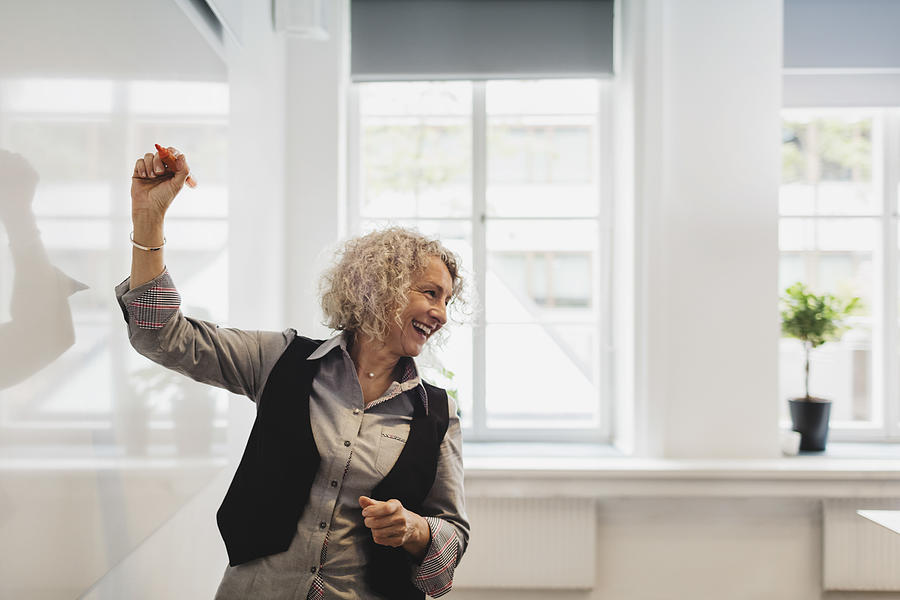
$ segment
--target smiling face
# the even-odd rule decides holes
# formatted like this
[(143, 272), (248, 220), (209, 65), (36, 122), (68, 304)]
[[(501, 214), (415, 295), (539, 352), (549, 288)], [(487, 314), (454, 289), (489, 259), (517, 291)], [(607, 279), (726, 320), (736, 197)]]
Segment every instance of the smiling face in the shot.
[(450, 273), (439, 257), (431, 257), (425, 270), (419, 277), (413, 280), (408, 293), (408, 304), (402, 312), (399, 325), (395, 323), (391, 329), (385, 342), (389, 350), (399, 356), (418, 356), (429, 338), (447, 322), (447, 307), (451, 299), (453, 282)]

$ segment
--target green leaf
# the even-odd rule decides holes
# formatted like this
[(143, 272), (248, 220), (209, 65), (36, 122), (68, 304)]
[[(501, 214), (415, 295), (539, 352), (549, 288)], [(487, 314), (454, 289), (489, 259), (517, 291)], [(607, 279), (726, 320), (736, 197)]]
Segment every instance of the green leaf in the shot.
[(786, 288), (781, 298), (781, 324), (783, 336), (795, 338), (810, 343), (813, 348), (820, 346), (829, 341), (837, 341), (849, 327), (845, 323), (846, 318), (858, 310), (861, 304), (860, 299), (855, 297), (846, 300), (838, 298), (830, 294), (817, 295), (810, 292), (802, 282), (798, 282)]

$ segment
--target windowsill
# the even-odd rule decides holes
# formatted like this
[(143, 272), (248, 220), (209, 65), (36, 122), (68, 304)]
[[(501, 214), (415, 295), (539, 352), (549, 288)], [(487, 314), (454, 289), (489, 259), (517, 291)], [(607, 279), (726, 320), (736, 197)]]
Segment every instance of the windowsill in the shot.
[(10, 458), (0, 457), (0, 472), (8, 473), (12, 472), (27, 473), (35, 472), (48, 473), (90, 474), (99, 471), (119, 471), (149, 473), (217, 472), (229, 466), (225, 457), (182, 457), (178, 458), (162, 457), (101, 457), (87, 458), (83, 457), (69, 458), (55, 457), (51, 458), (31, 457)]
[(572, 458), (598, 457), (617, 458), (625, 458), (623, 454), (613, 446), (605, 444), (550, 442), (465, 442), (463, 446), (464, 457), (467, 462), (471, 459), (491, 458), (536, 457)]
[(900, 444), (831, 443), (826, 452), (768, 459), (654, 459), (626, 457), (611, 447), (600, 445), (471, 443), (464, 446), (467, 495), (484, 497), (517, 496), (631, 497), (720, 497), (871, 498), (900, 496)]

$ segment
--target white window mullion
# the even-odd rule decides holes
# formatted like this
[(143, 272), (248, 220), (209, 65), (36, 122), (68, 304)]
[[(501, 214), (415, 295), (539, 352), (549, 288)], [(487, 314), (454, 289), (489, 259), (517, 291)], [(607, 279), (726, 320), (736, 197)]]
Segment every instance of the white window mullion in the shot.
[(614, 354), (612, 330), (613, 316), (611, 299), (612, 281), (613, 226), (614, 220), (613, 206), (614, 194), (613, 169), (603, 166), (613, 164), (613, 142), (610, 134), (613, 130), (613, 112), (611, 86), (600, 85), (597, 127), (594, 138), (598, 148), (598, 156), (593, 165), (596, 179), (599, 183), (598, 242), (597, 254), (600, 263), (595, 271), (597, 275), (594, 296), (600, 307), (595, 313), (598, 320), (596, 328), (599, 353), (598, 408), (597, 413), (600, 419), (599, 437), (608, 441), (612, 436), (612, 424), (615, 417), (611, 400), (615, 393), (612, 374), (612, 367)]
[[(345, 221), (349, 232), (358, 233), (361, 229), (360, 217), (362, 204), (361, 191), (362, 167), (360, 147), (361, 143), (360, 125), (361, 121), (360, 110), (359, 91), (356, 86), (350, 84), (348, 91), (347, 146), (347, 185), (348, 213)], [(342, 232), (345, 236), (347, 232)]]
[(883, 268), (882, 272), (883, 306), (880, 335), (883, 339), (882, 350), (882, 400), (884, 408), (885, 432), (889, 438), (900, 438), (900, 406), (898, 406), (897, 350), (897, 219), (897, 192), (900, 181), (900, 114), (895, 111), (886, 111), (883, 122), (883, 161), (882, 194), (884, 206), (882, 212), (882, 240)]
[(473, 439), (484, 439), (486, 435), (486, 325), (485, 321), (487, 260), (486, 237), (487, 134), (485, 93), (486, 87), (485, 82), (474, 82), (472, 92), (472, 211), (473, 281), (478, 302), (478, 307), (473, 328)]
[[(870, 434), (882, 438), (888, 434), (889, 407), (885, 401), (887, 397), (885, 386), (887, 382), (884, 358), (886, 354), (885, 328), (882, 324), (886, 323), (885, 310), (888, 305), (884, 274), (887, 271), (885, 245), (887, 239), (885, 229), (886, 197), (883, 192), (885, 179), (885, 121), (882, 115), (877, 115), (872, 118), (871, 141), (872, 159), (871, 170), (872, 193), (884, 200), (881, 212), (881, 217), (876, 225), (882, 246), (872, 246), (872, 269), (874, 273), (871, 306), (866, 308), (870, 309), (872, 327), (870, 353), (871, 385), (869, 400), (872, 406), (878, 429), (871, 429)], [(836, 434), (836, 439), (840, 438), (842, 434)]]

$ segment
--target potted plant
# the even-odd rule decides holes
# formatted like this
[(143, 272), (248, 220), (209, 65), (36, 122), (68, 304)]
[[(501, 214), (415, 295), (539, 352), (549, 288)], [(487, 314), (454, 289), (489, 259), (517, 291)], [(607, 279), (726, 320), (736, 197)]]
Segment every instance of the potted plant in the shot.
[(829, 341), (838, 341), (848, 328), (844, 320), (859, 307), (859, 297), (844, 300), (829, 294), (817, 295), (810, 292), (800, 281), (786, 289), (781, 298), (782, 336), (800, 339), (805, 351), (805, 397), (789, 399), (790, 412), (794, 430), (801, 434), (800, 451), (824, 451), (826, 443), (831, 404), (830, 400), (812, 397), (809, 392), (810, 352)]

